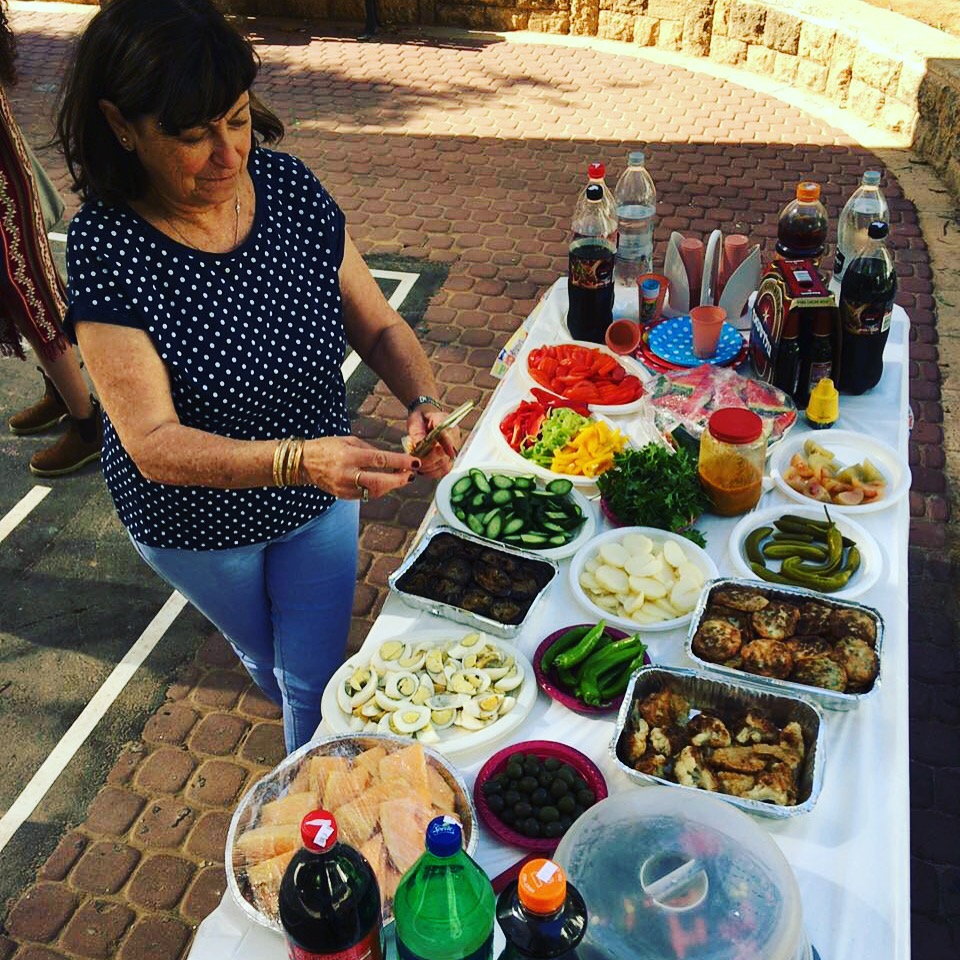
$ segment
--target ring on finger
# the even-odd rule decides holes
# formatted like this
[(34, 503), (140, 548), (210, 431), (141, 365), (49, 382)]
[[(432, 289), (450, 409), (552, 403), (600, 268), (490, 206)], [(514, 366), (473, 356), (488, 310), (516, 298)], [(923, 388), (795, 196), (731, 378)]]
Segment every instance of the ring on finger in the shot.
[(361, 494), (361, 502), (369, 502), (369, 491), (367, 487), (361, 484), (360, 480), (363, 470), (358, 470), (355, 477), (355, 485)]

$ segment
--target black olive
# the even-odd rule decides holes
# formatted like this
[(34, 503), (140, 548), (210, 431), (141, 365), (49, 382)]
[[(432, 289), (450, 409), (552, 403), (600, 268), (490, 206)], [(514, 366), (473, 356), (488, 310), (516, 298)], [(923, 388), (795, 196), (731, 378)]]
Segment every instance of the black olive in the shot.
[(523, 765), (523, 771), (526, 776), (537, 776), (540, 772), (540, 762), (533, 756), (527, 758)]
[(550, 795), (554, 798), (558, 798), (562, 797), (569, 792), (569, 786), (565, 781), (558, 779), (554, 779), (550, 786)]
[(577, 791), (576, 795), (577, 803), (587, 808), (595, 802), (595, 795), (593, 791), (588, 788), (585, 788)]
[(502, 784), (498, 777), (496, 777), (488, 780), (484, 783), (482, 789), (484, 794), (488, 796), (502, 792)]
[(539, 811), (538, 818), (543, 823), (548, 823), (558, 821), (560, 816), (557, 808), (552, 806), (544, 806)]
[(538, 782), (541, 787), (548, 788), (550, 787), (554, 780), (553, 774), (549, 771), (541, 770), (538, 776)]
[(557, 778), (565, 781), (568, 785), (572, 785), (577, 777), (573, 769), (565, 765), (557, 772)]
[(509, 762), (512, 763), (518, 763), (522, 765), (527, 759), (527, 755), (521, 752), (511, 755)]
[(505, 825), (511, 826), (515, 824), (516, 819), (511, 809), (505, 808), (496, 815)]
[(540, 837), (541, 833), (541, 826), (539, 821), (532, 817), (524, 821), (522, 832), (529, 837), (536, 838)]
[(560, 820), (548, 822), (542, 825), (542, 836), (549, 838), (556, 838), (561, 836), (564, 832), (564, 828)]
[(490, 809), (496, 813), (502, 812), (506, 806), (503, 795), (499, 793), (490, 795), (487, 799), (487, 802)]
[(525, 819), (529, 817), (533, 814), (533, 807), (528, 801), (521, 800), (516, 803), (513, 808), (513, 811), (516, 817), (521, 819)]
[(558, 758), (550, 757), (544, 760), (544, 766), (547, 771), (555, 772), (561, 768), (561, 762)]
[(549, 802), (550, 796), (547, 790), (542, 787), (539, 787), (530, 794), (530, 801), (533, 805), (533, 806), (538, 808), (543, 806)]
[(511, 807), (515, 805), (521, 798), (521, 794), (515, 789), (510, 789), (504, 792), (503, 796), (506, 806)]
[(531, 794), (538, 786), (536, 779), (531, 776), (523, 776), (518, 783), (518, 788), (522, 793)]
[(558, 810), (563, 814), (571, 814), (575, 809), (575, 800), (573, 796), (568, 793), (558, 799), (556, 805)]
[(523, 775), (523, 768), (522, 764), (512, 760), (508, 765), (506, 771), (507, 778), (511, 780), (519, 780)]
[(575, 792), (589, 788), (586, 782), (582, 777), (575, 775), (573, 780), (569, 782), (571, 789)]

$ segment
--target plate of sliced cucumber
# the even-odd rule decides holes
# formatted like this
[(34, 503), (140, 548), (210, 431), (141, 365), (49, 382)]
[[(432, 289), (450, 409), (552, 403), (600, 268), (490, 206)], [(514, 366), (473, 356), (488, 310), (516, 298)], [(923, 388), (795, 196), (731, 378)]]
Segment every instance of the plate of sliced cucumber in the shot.
[(436, 494), (437, 507), (444, 519), (453, 527), (504, 545), (535, 552), (550, 559), (561, 559), (572, 555), (594, 534), (596, 522), (594, 506), (565, 478), (548, 480), (531, 473), (498, 464), (486, 464), (449, 474), (439, 482)]

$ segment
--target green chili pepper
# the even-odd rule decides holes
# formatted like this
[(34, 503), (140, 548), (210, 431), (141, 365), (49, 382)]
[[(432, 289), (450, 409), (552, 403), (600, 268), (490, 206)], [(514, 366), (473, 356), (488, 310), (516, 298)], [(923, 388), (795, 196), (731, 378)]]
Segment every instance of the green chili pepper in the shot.
[(608, 701), (624, 693), (634, 672), (645, 665), (646, 645), (641, 645), (639, 652), (625, 669), (620, 666), (615, 667), (600, 676), (599, 680), (600, 692), (603, 701)]
[(809, 519), (792, 515), (787, 515), (774, 522), (774, 526), (782, 532), (803, 534), (822, 535), (826, 533), (829, 525), (825, 522), (809, 520)]
[(855, 546), (853, 546), (848, 555), (844, 568), (845, 571), (849, 571), (851, 575), (858, 570), (861, 562), (861, 555), (859, 549)]
[(577, 675), (573, 671), (568, 668), (557, 668), (556, 672), (562, 686), (570, 693), (575, 693), (578, 683)]
[(559, 654), (571, 648), (581, 640), (592, 628), (588, 626), (579, 626), (572, 629), (563, 634), (548, 647), (541, 660), (541, 667), (544, 672), (549, 671), (553, 666), (556, 659)]
[(852, 570), (837, 571), (829, 575), (822, 575), (812, 574), (796, 568), (799, 561), (785, 560), (780, 575), (788, 577), (796, 585), (826, 593), (834, 592), (843, 588), (847, 583), (852, 575)]
[(776, 542), (801, 543), (812, 543), (819, 540), (820, 538), (811, 533), (787, 532), (776, 531), (772, 536), (771, 539)]
[[(843, 538), (838, 529), (834, 526), (828, 532), (826, 538), (826, 550), (824, 559), (819, 563), (800, 563), (795, 565), (797, 570), (802, 573), (823, 576), (831, 574), (839, 569), (843, 560), (844, 549)], [(804, 559), (802, 553), (797, 555)]]
[(825, 561), (828, 556), (827, 549), (813, 544), (804, 544), (772, 543), (763, 547), (763, 556), (767, 559), (777, 559), (796, 558), (812, 560)]
[(763, 526), (752, 531), (747, 537), (744, 543), (744, 550), (749, 560), (756, 562), (762, 562), (762, 554), (760, 548), (762, 541), (773, 532), (773, 528), (769, 526)]
[(574, 667), (582, 661), (594, 650), (603, 634), (606, 625), (606, 621), (602, 620), (591, 629), (572, 647), (560, 653), (554, 661), (557, 668), (563, 668), (568, 669)]
[(786, 585), (796, 586), (796, 583), (766, 568), (766, 566), (758, 563), (750, 563), (751, 569), (759, 578), (768, 582), (776, 583)]
[(636, 657), (642, 645), (639, 635), (634, 635), (610, 645), (607, 649), (592, 659), (580, 678), (577, 696), (588, 704), (597, 706), (601, 702), (600, 675), (614, 667), (626, 665)]

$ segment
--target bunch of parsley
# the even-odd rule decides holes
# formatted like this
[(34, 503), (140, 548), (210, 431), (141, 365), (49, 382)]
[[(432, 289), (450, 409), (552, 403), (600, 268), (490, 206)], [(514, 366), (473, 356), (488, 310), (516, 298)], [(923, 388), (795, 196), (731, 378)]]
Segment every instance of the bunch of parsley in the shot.
[(649, 444), (639, 449), (628, 448), (614, 457), (614, 466), (597, 478), (597, 486), (609, 509), (622, 524), (654, 527), (679, 533), (701, 546), (705, 545), (704, 535), (690, 526), (707, 507), (707, 499), (699, 480), (696, 459), (682, 447), (673, 452), (657, 444)]

